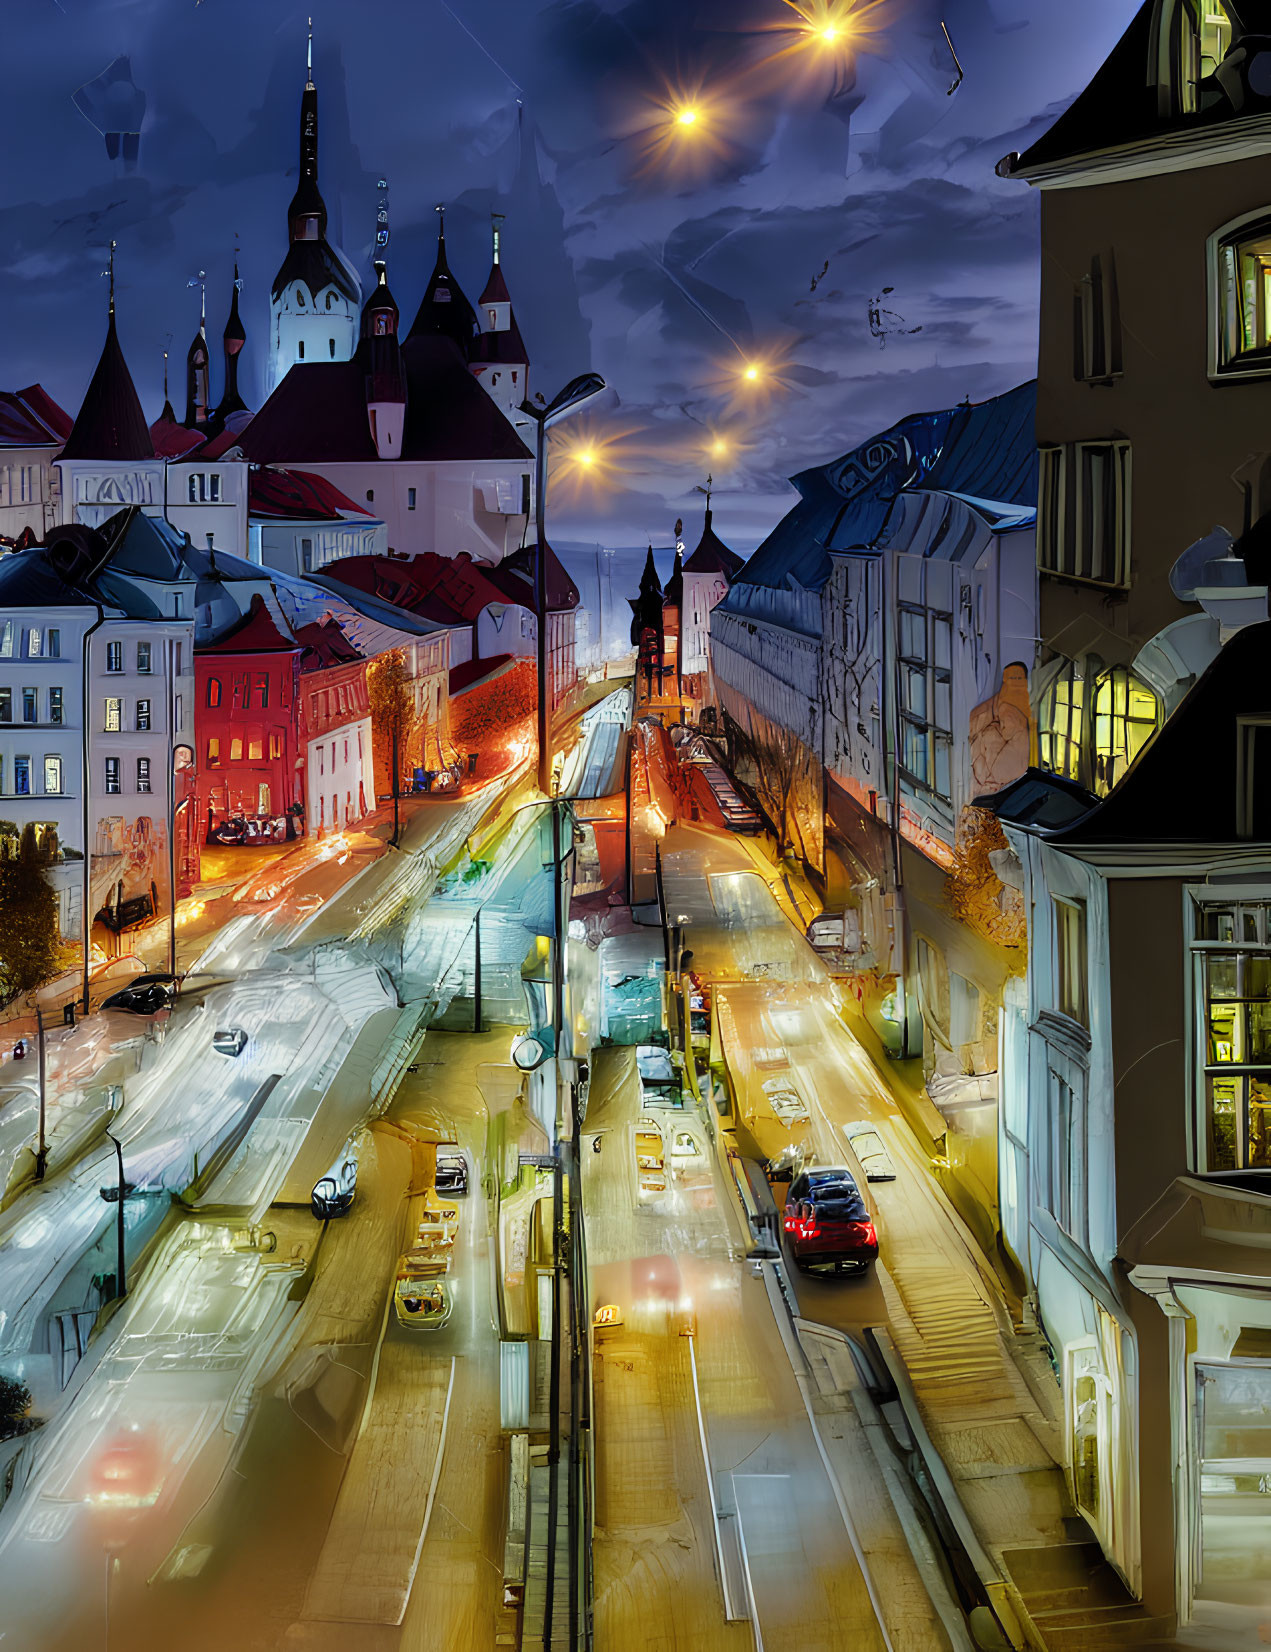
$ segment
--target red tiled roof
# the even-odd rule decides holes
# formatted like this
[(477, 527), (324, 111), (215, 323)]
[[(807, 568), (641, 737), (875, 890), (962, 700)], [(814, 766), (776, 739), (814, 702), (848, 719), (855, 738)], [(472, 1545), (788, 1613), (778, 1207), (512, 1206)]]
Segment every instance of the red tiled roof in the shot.
[(0, 392), (0, 446), (9, 447), (52, 445), (66, 442), (72, 427), (72, 421), (67, 413), (37, 384), (15, 392)]
[[(245, 456), (258, 463), (275, 464), (379, 460), (367, 414), (365, 383), (367, 367), (362, 346), (352, 361), (294, 365), (239, 438)], [(529, 451), (500, 411), (472, 376), (460, 350), (445, 336), (421, 334), (409, 339), (402, 349), (408, 395), (401, 459), (426, 461), (488, 459), (529, 460)]]
[(331, 482), (318, 474), (301, 470), (263, 467), (252, 469), (249, 476), (249, 514), (254, 517), (282, 520), (340, 520), (350, 515), (374, 520), (371, 513), (351, 500)]
[(362, 657), (335, 620), (328, 617), (321, 621), (310, 622), (296, 629), (296, 638), (303, 646), (304, 651), (301, 658), (301, 671), (308, 672), (359, 661)]
[(205, 439), (203, 432), (191, 430), (178, 423), (170, 402), (166, 401), (159, 417), (149, 428), (156, 456), (171, 459), (180, 459), (192, 453), (194, 449), (202, 446)]
[(259, 653), (280, 651), (297, 652), (301, 645), (294, 636), (284, 633), (279, 627), (260, 593), (256, 592), (252, 595), (248, 613), (233, 627), (213, 642), (200, 645), (197, 650), (198, 654), (215, 653)]
[(472, 659), (452, 668), (449, 674), (449, 694), (455, 696), (501, 674), (514, 664), (514, 656), (504, 654), (485, 659)]
[(475, 562), (466, 551), (455, 558), (445, 558), (432, 551), (408, 558), (364, 557), (341, 558), (337, 565), (340, 582), (441, 623), (473, 623), (487, 606), (526, 599), (509, 595), (490, 579), (490, 567)]

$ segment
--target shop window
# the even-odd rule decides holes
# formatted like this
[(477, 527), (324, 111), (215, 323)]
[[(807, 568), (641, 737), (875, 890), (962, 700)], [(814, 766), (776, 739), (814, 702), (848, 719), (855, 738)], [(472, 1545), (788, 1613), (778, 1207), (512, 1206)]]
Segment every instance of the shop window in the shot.
[(1235, 1358), (1228, 1362), (1196, 1363), (1194, 1409), (1199, 1477), (1199, 1534), (1195, 1598), (1244, 1608), (1263, 1607), (1271, 1594), (1271, 1360)]
[(1201, 1169), (1217, 1173), (1251, 1169), (1271, 1169), (1271, 902), (1245, 902), (1196, 906), (1195, 984), (1202, 1025), (1199, 1083)]
[(1085, 903), (1052, 897), (1052, 908), (1055, 937), (1055, 1003), (1058, 1010), (1083, 1026), (1089, 1025), (1087, 986), (1088, 976), (1087, 943), (1087, 916)]
[(1094, 779), (1096, 791), (1106, 792), (1119, 781), (1160, 724), (1161, 710), (1157, 695), (1139, 678), (1125, 667), (1113, 667), (1096, 681), (1094, 699)]
[(1089, 583), (1121, 588), (1129, 581), (1131, 449), (1127, 441), (1098, 441), (1040, 449), (1038, 563), (1043, 572)]

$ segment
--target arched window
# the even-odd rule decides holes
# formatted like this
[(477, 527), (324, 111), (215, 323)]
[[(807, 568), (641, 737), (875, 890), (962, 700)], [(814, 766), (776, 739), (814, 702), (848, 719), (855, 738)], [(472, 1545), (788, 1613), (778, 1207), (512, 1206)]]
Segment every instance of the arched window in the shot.
[(1096, 682), (1094, 700), (1094, 789), (1101, 793), (1108, 791), (1120, 780), (1135, 758), (1160, 725), (1161, 705), (1154, 691), (1128, 668), (1117, 666), (1103, 673)]
[(297, 287), (296, 292), (296, 299), (297, 307), (303, 309), (305, 303), (303, 290)]
[(1075, 663), (1069, 661), (1045, 695), (1039, 708), (1039, 759), (1042, 767), (1075, 781), (1081, 780), (1081, 755), (1084, 731), (1085, 683)]
[(220, 707), (222, 687), (220, 680), (215, 678), (209, 678), (207, 684), (207, 707), (212, 708)]
[(1195, 114), (1220, 95), (1215, 87), (1209, 96), (1203, 83), (1211, 77), (1232, 43), (1232, 23), (1225, 5), (1219, 0), (1167, 0), (1162, 7), (1161, 33), (1158, 40), (1159, 111), (1165, 117)]
[(334, 296), (333, 292), (328, 291), (325, 296), (325, 307), (329, 312), (333, 306)]

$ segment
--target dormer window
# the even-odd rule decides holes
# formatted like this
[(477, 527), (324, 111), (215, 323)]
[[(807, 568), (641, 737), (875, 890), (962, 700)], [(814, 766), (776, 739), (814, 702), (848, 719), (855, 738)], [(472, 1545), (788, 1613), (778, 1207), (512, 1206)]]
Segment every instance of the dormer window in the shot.
[(1165, 8), (1161, 40), (1162, 84), (1162, 115), (1188, 115), (1196, 113), (1202, 106), (1201, 82), (1212, 76), (1232, 43), (1232, 22), (1222, 0), (1174, 0), (1174, 4)]
[(1271, 206), (1233, 221), (1209, 238), (1210, 358), (1210, 377), (1245, 377), (1271, 373)]

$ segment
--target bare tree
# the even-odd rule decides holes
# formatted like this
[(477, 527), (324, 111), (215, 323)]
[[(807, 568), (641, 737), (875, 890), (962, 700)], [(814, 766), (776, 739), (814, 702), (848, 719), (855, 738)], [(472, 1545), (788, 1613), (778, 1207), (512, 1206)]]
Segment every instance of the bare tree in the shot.
[(377, 737), (387, 744), (390, 760), (390, 777), (394, 808), (394, 827), (391, 842), (396, 847), (400, 836), (401, 761), (419, 721), (413, 685), (403, 649), (391, 649), (373, 660), (368, 667), (367, 683), (374, 730)]

